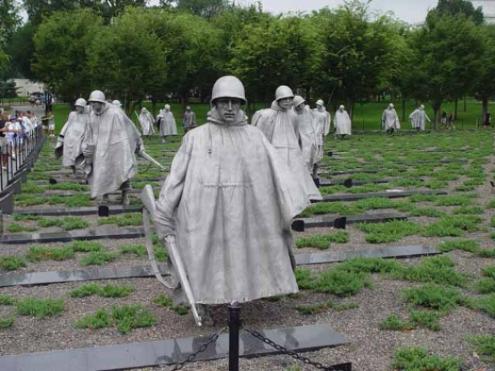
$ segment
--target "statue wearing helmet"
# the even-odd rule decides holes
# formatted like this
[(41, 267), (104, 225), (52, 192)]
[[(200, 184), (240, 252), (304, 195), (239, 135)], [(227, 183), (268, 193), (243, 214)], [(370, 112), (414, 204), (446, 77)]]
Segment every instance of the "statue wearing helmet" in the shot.
[(275, 94), (275, 99), (272, 103), (271, 108), (261, 110), (256, 112), (253, 116), (252, 121), (252, 125), (258, 127), (265, 135), (268, 140), (275, 148), (278, 153), (300, 182), (303, 190), (304, 196), (309, 200), (321, 200), (321, 195), (316, 186), (307, 168), (300, 145), (300, 134), (296, 114), (292, 108), (293, 104), (294, 95), (290, 87), (283, 85), (277, 88)]
[(155, 133), (154, 129), (154, 125), (155, 119), (151, 113), (146, 107), (142, 107), (141, 111), (139, 115), (135, 112), (136, 115), (140, 124), (143, 136), (149, 136)]
[(348, 113), (345, 109), (344, 105), (340, 105), (338, 110), (336, 112), (334, 118), (334, 125), (336, 130), (335, 133), (335, 137), (342, 139), (352, 134), (352, 124), (351, 119)]
[(398, 131), (400, 128), (400, 123), (399, 118), (393, 104), (391, 102), (383, 112), (382, 117), (382, 128), (386, 133), (393, 134), (394, 131)]
[(164, 109), (160, 110), (159, 114), (157, 116), (158, 126), (159, 124), (160, 135), (162, 139), (162, 143), (165, 143), (167, 136), (177, 136), (177, 128), (175, 118), (171, 110), (171, 106), (169, 104), (165, 104)]
[(78, 169), (82, 169), (83, 162), (84, 158), (82, 150), (82, 144), (83, 138), (89, 118), (87, 107), (87, 103), (85, 99), (79, 97), (74, 104), (75, 110), (70, 113), (67, 121), (60, 132), (55, 149), (55, 153), (57, 157), (63, 156), (62, 163), (64, 167), (70, 167), (72, 170), (74, 175), (76, 175)]
[(429, 118), (424, 109), (424, 105), (421, 105), (411, 113), (409, 117), (411, 122), (412, 127), (418, 131), (424, 131), (425, 129), (426, 121), (431, 122), (430, 118)]
[(319, 160), (318, 156), (319, 152), (319, 145), (321, 133), (319, 129), (318, 123), (314, 114), (306, 104), (306, 102), (304, 98), (298, 95), (294, 96), (294, 110), (296, 114), (296, 121), (301, 140), (301, 148), (304, 160), (309, 174), (311, 174), (316, 185), (319, 186), (319, 180), (317, 176), (317, 163)]
[(211, 102), (212, 107), (207, 116), (207, 122), (188, 132), (173, 160), (170, 172), (162, 188), (156, 207), (155, 222), (159, 236), (169, 245), (176, 244), (187, 275), (195, 302), (201, 305), (210, 305), (237, 302), (246, 302), (265, 297), (294, 293), (298, 291), (293, 269), (291, 222), (293, 218), (308, 206), (309, 202), (301, 186), (260, 130), (248, 124), (246, 116), (241, 107), (246, 101), (244, 87), (240, 80), (233, 76), (224, 76), (216, 81), (213, 88)]
[[(331, 115), (326, 109), (323, 99), (318, 99), (316, 102), (316, 107), (312, 111), (316, 121), (317, 131), (317, 153), (315, 158), (315, 162), (313, 170), (313, 178), (318, 179), (317, 173), (318, 167), (319, 162), (323, 159), (324, 151), (324, 138), (330, 133), (331, 125)], [(316, 181), (319, 182), (319, 180)]]
[(134, 125), (121, 108), (106, 102), (104, 93), (96, 89), (90, 95), (89, 100), (91, 110), (82, 145), (82, 149), (87, 165), (86, 170), (92, 198), (98, 198), (100, 202), (108, 199), (108, 194), (120, 190), (122, 191), (122, 204), (128, 205), (129, 201), (128, 194), (130, 187), (130, 181), (135, 175), (137, 171), (136, 153), (144, 149), (139, 133)]

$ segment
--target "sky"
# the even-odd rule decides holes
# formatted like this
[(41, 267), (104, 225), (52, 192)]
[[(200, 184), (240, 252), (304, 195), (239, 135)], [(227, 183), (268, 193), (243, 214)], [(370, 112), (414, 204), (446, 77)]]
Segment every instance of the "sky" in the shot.
[[(370, 9), (380, 13), (393, 12), (397, 18), (412, 24), (424, 22), (428, 9), (435, 7), (438, 0), (373, 0), (370, 5)], [(264, 10), (275, 13), (294, 11), (307, 11), (316, 10), (326, 6), (333, 8), (343, 4), (345, 0), (261, 0)], [(242, 0), (238, 3), (251, 3), (255, 0)]]

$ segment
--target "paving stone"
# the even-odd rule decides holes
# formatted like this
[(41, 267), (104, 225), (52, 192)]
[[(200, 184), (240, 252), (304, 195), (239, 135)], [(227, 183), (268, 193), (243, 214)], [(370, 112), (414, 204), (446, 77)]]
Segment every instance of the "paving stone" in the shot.
[(352, 194), (330, 195), (325, 195), (321, 201), (312, 201), (315, 202), (329, 202), (348, 201), (352, 201), (369, 198), (401, 198), (408, 197), (414, 195), (420, 194), (425, 195), (447, 195), (447, 191), (418, 191), (388, 190), (390, 191), (380, 192), (360, 193)]
[[(42, 371), (65, 370), (75, 371), (110, 370), (117, 370), (174, 364), (186, 358), (190, 354), (196, 352), (208, 339), (208, 335), (192, 337), (135, 343), (100, 346), (60, 351), (43, 352), (12, 355), (0, 357), (0, 370), (19, 371), (31, 370)], [(295, 327), (264, 330), (260, 331), (264, 336), (287, 348), (298, 352), (313, 351), (323, 348), (339, 346), (348, 343), (346, 339), (327, 325), (312, 325)], [(253, 357), (279, 353), (246, 332), (241, 330), (239, 341), (239, 353), (241, 357)], [(221, 334), (216, 342), (209, 345), (206, 350), (197, 356), (196, 361), (214, 360), (228, 357), (229, 334)]]
[[(70, 215), (73, 216), (96, 215), (98, 214), (98, 207), (90, 207), (68, 208), (61, 207), (57, 208), (32, 208), (14, 211), (18, 214), (26, 214), (44, 216), (66, 216)], [(109, 211), (110, 215), (126, 213), (138, 212), (142, 212), (142, 206), (130, 206), (124, 207), (121, 205), (109, 205)]]
[[(346, 224), (367, 223), (378, 223), (385, 222), (393, 220), (407, 220), (407, 215), (399, 213), (385, 213), (381, 214), (367, 214), (351, 216), (346, 216)], [(298, 231), (303, 231), (308, 228), (333, 227), (336, 220), (342, 217), (341, 215), (324, 215), (320, 216), (316, 216), (312, 218), (306, 218), (296, 219), (294, 223), (302, 223), (302, 230), (300, 230), (301, 226), (298, 226)]]
[(0, 241), (3, 244), (18, 244), (62, 242), (77, 240), (92, 240), (109, 238), (114, 239), (120, 239), (137, 238), (145, 236), (143, 227), (122, 227), (118, 228), (108, 225), (104, 225), (94, 228), (96, 229), (85, 229), (69, 231), (42, 233), (44, 232), (35, 233), (4, 234)]

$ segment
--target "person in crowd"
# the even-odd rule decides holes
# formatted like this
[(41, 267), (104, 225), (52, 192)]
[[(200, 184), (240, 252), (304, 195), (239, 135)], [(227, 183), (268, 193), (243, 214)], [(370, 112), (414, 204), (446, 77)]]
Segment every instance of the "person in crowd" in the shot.
[(141, 147), (142, 142), (134, 126), (129, 123), (130, 119), (125, 115), (121, 109), (106, 101), (104, 93), (96, 89), (90, 94), (89, 101), (91, 108), (83, 139), (82, 149), (86, 164), (91, 197), (97, 198), (100, 203), (108, 202), (108, 194), (120, 190), (122, 194), (122, 204), (127, 207), (129, 200), (130, 180), (136, 175), (137, 169), (135, 153), (145, 150)]
[(22, 128), (17, 117), (15, 115), (11, 115), (8, 122), (5, 124), (6, 129), (5, 134), (6, 132), (7, 143), (9, 144), (11, 151), (10, 155), (12, 159), (16, 160), (16, 156), (15, 147), (18, 143), (17, 139), (19, 134), (20, 136), (22, 132)]
[(336, 111), (334, 119), (334, 125), (336, 130), (334, 135), (338, 138), (343, 139), (348, 136), (352, 136), (352, 125), (351, 120), (349, 115), (345, 109), (344, 105), (340, 105), (338, 110)]
[(173, 160), (170, 171), (161, 190), (156, 207), (155, 225), (160, 238), (167, 246), (176, 245), (190, 283), (195, 302), (202, 306), (230, 303), (243, 303), (266, 297), (296, 293), (298, 289), (294, 274), (295, 264), (292, 251), (294, 244), (291, 228), (292, 219), (308, 206), (309, 202), (297, 178), (300, 174), (294, 174), (258, 128), (248, 125), (246, 116), (241, 108), (246, 102), (244, 87), (241, 81), (233, 76), (224, 76), (214, 83), (211, 99), (212, 108), (207, 115), (207, 122), (186, 134)]
[(0, 166), (2, 166), (2, 169), (6, 170), (7, 169), (8, 161), (8, 148), (7, 144), (8, 142), (6, 136), (7, 127), (6, 126), (9, 120), (9, 118), (7, 114), (2, 110), (2, 113), (0, 113)]
[(186, 133), (190, 130), (194, 128), (196, 125), (196, 115), (194, 111), (192, 111), (191, 107), (187, 106), (184, 113), (183, 120), (184, 132)]
[(75, 110), (70, 113), (67, 121), (60, 132), (55, 150), (56, 154), (58, 155), (62, 154), (63, 158), (62, 163), (64, 167), (68, 167), (72, 169), (74, 176), (76, 173), (77, 169), (81, 167), (84, 157), (82, 149), (82, 144), (89, 118), (89, 114), (87, 108), (87, 103), (84, 98), (80, 98), (75, 101)]
[(296, 116), (292, 108), (293, 104), (294, 95), (290, 87), (282, 85), (277, 88), (275, 94), (275, 98), (270, 108), (257, 111), (253, 116), (252, 121), (252, 125), (258, 127), (265, 135), (268, 140), (275, 148), (277, 152), (285, 162), (291, 171), (296, 175), (303, 187), (308, 200), (320, 200), (321, 196), (310, 174), (307, 170), (300, 144), (300, 134), (297, 125)]
[(388, 107), (383, 111), (382, 118), (382, 128), (386, 133), (391, 134), (392, 134), (400, 129), (400, 123), (399, 118), (393, 104), (391, 102)]
[(323, 151), (320, 147), (320, 142), (322, 142), (323, 135), (320, 124), (317, 120), (313, 111), (311, 111), (304, 98), (297, 95), (294, 98), (294, 110), (296, 113), (296, 124), (298, 128), (300, 136), (301, 149), (306, 166), (314, 181), (317, 187), (319, 187), (318, 168), (318, 162), (321, 160)]
[(427, 114), (426, 114), (424, 105), (421, 105), (409, 115), (413, 129), (416, 129), (416, 131), (424, 131), (425, 129), (426, 121), (431, 123), (431, 121)]
[(160, 135), (162, 139), (162, 143), (165, 143), (167, 136), (172, 136), (177, 135), (177, 130), (175, 118), (171, 111), (171, 107), (169, 104), (165, 104), (164, 109), (160, 111), (159, 115), (160, 121)]

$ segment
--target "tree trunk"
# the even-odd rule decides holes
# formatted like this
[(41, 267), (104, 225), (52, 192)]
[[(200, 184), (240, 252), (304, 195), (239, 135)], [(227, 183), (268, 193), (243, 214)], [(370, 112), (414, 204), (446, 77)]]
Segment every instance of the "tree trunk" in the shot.
[(481, 122), (483, 125), (487, 112), (488, 114), (488, 98), (487, 96), (483, 96), (481, 99), (482, 103), (482, 113), (481, 118), (482, 116)]
[(437, 124), (440, 120), (440, 110), (442, 102), (442, 101), (438, 100), (440, 101), (435, 101), (432, 103), (432, 107), (434, 111), (433, 126), (433, 130), (436, 130), (437, 126)]

